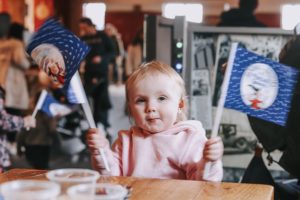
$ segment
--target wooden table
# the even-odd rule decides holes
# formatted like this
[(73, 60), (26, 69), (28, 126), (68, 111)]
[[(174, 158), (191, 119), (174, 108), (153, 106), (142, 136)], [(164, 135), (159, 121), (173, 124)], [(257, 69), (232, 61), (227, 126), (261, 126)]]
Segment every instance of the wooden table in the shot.
[[(273, 187), (268, 185), (250, 184), (228, 183), (223, 182), (221, 183), (216, 183), (201, 181), (173, 180), (148, 179), (129, 177), (112, 177), (109, 179), (105, 179), (104, 181), (116, 183), (132, 187), (132, 194), (129, 200), (154, 200), (158, 199), (165, 200), (194, 200), (198, 199), (205, 200), (215, 200), (219, 199), (226, 200), (269, 200), (273, 199)], [(46, 179), (45, 174), (47, 171), (43, 170), (23, 169), (13, 169), (0, 175), (0, 183), (18, 179), (33, 179), (44, 180)], [(97, 182), (103, 182), (101, 179)]]

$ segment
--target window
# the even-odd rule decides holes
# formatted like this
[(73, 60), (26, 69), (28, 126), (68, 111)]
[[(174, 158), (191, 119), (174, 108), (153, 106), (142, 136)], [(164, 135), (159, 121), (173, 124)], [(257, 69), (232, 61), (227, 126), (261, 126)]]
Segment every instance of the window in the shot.
[(162, 12), (164, 17), (174, 19), (176, 15), (177, 16), (185, 16), (186, 20), (192, 22), (201, 23), (203, 19), (203, 9), (202, 4), (192, 4), (174, 3), (167, 3), (162, 5)]
[(83, 16), (90, 18), (95, 25), (98, 30), (102, 30), (104, 29), (106, 5), (103, 3), (84, 3), (83, 6)]
[(296, 24), (300, 23), (300, 4), (290, 5), (292, 4), (285, 4), (287, 5), (283, 5), (281, 9), (281, 25), (283, 29), (290, 30), (294, 29), (295, 25), (298, 25)]

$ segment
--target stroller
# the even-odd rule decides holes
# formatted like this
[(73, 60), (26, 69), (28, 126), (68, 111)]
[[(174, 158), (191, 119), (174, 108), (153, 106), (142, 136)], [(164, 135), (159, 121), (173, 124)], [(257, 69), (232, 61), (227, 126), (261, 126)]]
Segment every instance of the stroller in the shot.
[(72, 163), (76, 163), (81, 159), (79, 158), (84, 158), (87, 154), (85, 140), (85, 134), (87, 131), (89, 127), (87, 120), (85, 118), (83, 111), (78, 107), (75, 111), (70, 114), (59, 119), (57, 125), (56, 132), (57, 130), (57, 142), (55, 143), (59, 152), (56, 153), (62, 153), (70, 157)]

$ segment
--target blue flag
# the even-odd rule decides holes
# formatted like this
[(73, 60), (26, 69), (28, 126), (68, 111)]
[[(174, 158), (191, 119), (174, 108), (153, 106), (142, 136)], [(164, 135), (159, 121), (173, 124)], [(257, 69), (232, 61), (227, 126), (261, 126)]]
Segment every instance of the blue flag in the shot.
[(69, 31), (61, 26), (55, 19), (50, 19), (45, 22), (34, 36), (27, 48), (28, 53), (39, 66), (42, 69), (46, 72), (49, 77), (61, 87), (66, 91), (67, 91), (69, 83), (72, 77), (79, 67), (82, 60), (86, 55), (88, 53), (89, 47), (79, 39), (79, 38)]
[(51, 117), (60, 116), (62, 117), (63, 116), (70, 114), (73, 110), (71, 107), (61, 103), (58, 101), (51, 95), (47, 93), (47, 94), (41, 107), (40, 110), (47, 114), (47, 115)]
[(226, 95), (224, 107), (234, 109), (246, 113), (251, 116), (275, 123), (282, 126), (285, 126), (290, 108), (291, 101), (297, 81), (299, 73), (297, 69), (287, 66), (250, 52), (236, 44), (233, 43), (227, 68), (229, 75), (229, 83)]

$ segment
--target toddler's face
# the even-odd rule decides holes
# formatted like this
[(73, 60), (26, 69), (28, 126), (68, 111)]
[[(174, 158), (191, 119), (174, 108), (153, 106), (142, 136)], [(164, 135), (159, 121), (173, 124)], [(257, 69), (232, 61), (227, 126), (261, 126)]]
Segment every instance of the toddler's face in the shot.
[(129, 94), (129, 108), (136, 125), (141, 128), (152, 133), (155, 133), (167, 130), (176, 122), (178, 112), (181, 102), (181, 93), (179, 85), (172, 79), (166, 75), (152, 75), (145, 78), (139, 81), (130, 89)]

